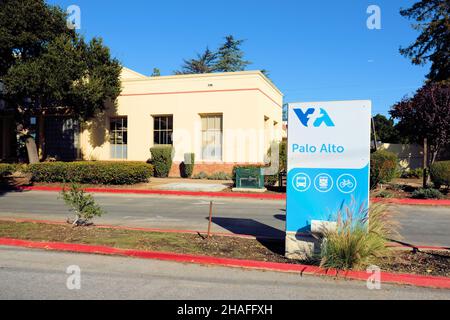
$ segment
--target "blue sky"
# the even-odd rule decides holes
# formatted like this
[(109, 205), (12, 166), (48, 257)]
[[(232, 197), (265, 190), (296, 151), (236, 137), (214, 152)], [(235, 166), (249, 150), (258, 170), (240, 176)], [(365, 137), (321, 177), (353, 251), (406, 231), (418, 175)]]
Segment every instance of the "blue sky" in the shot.
[[(149, 76), (154, 67), (160, 68), (162, 75), (168, 75), (178, 68), (184, 58), (191, 58), (208, 46), (213, 50), (220, 45), (225, 35), (232, 34), (237, 38), (246, 40), (243, 49), (246, 53), (246, 58), (254, 62), (247, 69), (267, 69), (273, 81), (285, 95), (285, 102), (360, 99), (369, 99), (373, 101), (373, 112), (386, 114), (392, 104), (421, 86), (430, 67), (413, 66), (410, 61), (399, 54), (399, 47), (409, 45), (418, 35), (410, 26), (410, 22), (399, 15), (400, 7), (410, 7), (415, 1), (405, 0), (344, 0), (340, 1), (326, 0), (318, 1), (296, 0), (229, 0), (225, 1), (211, 0), (139, 0), (119, 1), (97, 0), (51, 0), (47, 2), (66, 8), (74, 3), (81, 8), (81, 33), (87, 37), (100, 36), (111, 49), (113, 54), (126, 66)], [(373, 3), (381, 8), (381, 30), (370, 30), (366, 27), (367, 7)]]

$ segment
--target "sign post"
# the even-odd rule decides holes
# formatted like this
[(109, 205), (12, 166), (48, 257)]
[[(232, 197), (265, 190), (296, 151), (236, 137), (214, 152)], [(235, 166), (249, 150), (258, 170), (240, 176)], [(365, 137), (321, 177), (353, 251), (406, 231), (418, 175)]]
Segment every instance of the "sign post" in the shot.
[(288, 161), (286, 227), (286, 257), (296, 259), (304, 259), (319, 251), (320, 243), (314, 235), (325, 228), (332, 228), (336, 226), (336, 214), (345, 206), (349, 206), (353, 203), (358, 207), (368, 208), (369, 204), (370, 139), (371, 113), (371, 101), (335, 101), (331, 102), (295, 103), (288, 104)]

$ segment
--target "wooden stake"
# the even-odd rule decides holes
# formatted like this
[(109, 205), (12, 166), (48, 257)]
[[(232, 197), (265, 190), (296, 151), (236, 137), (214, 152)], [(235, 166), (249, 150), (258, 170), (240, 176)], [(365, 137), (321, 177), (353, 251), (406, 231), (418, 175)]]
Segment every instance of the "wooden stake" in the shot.
[(212, 221), (212, 211), (213, 203), (211, 200), (210, 202), (209, 219), (208, 227), (207, 238), (207, 239), (210, 238), (211, 227)]

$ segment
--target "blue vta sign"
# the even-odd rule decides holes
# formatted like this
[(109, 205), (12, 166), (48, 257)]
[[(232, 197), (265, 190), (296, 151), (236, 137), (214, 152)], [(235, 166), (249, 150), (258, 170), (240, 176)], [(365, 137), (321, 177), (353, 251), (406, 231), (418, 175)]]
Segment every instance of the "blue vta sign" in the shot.
[(298, 109), (294, 109), (295, 114), (296, 114), (303, 126), (308, 127), (309, 123), (312, 123), (314, 127), (320, 127), (323, 123), (326, 126), (330, 127), (334, 127), (335, 125), (333, 121), (331, 119), (326, 111), (322, 108), (308, 108), (304, 113), (302, 109), (296, 108)]

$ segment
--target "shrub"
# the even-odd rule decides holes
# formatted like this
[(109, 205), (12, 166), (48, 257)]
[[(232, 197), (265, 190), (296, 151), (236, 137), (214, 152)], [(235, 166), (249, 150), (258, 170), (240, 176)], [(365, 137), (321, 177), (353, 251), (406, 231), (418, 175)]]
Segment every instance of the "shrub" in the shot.
[(201, 172), (197, 174), (192, 177), (194, 179), (206, 179), (208, 178), (208, 174), (204, 173), (206, 172), (201, 171)]
[(401, 173), (401, 178), (407, 178), (405, 179), (412, 178), (416, 178), (414, 179), (422, 178), (423, 176), (423, 169), (421, 168), (416, 168), (418, 169), (413, 169), (405, 171)]
[(15, 170), (15, 169), (14, 165), (8, 164), (0, 163), (0, 178), (3, 178), (12, 174)]
[(181, 177), (185, 178), (189, 178), (192, 176), (194, 168), (195, 158), (195, 154), (193, 153), (185, 153), (184, 156), (184, 161), (180, 166), (180, 171)]
[(420, 188), (412, 193), (411, 197), (415, 199), (439, 199), (443, 198), (443, 195), (439, 190), (431, 188)]
[(230, 180), (231, 178), (232, 177), (228, 174), (224, 172), (216, 172), (212, 174), (208, 176), (207, 175), (207, 179), (212, 180)]
[(152, 176), (153, 170), (152, 166), (143, 162), (112, 162), (103, 161), (99, 162), (50, 162), (30, 164), (26, 170), (32, 174), (32, 181), (37, 182), (62, 182), (69, 181), (77, 183), (92, 184), (121, 185), (145, 182)]
[(437, 189), (444, 185), (445, 186), (450, 187), (450, 161), (439, 161), (430, 166), (430, 176), (432, 181)]
[(64, 187), (60, 194), (67, 206), (69, 206), (71, 211), (74, 211), (76, 217), (72, 224), (78, 226), (91, 225), (90, 221), (95, 217), (99, 217), (106, 212), (98, 206), (95, 201), (92, 195), (84, 192), (77, 184), (72, 183), (71, 187), (68, 191)]
[(169, 145), (164, 145), (160, 146), (155, 146), (150, 149), (151, 155), (151, 162), (154, 168), (154, 173), (156, 177), (168, 177), (170, 170), (172, 166), (172, 157), (173, 147)]
[(321, 266), (327, 268), (334, 268), (343, 270), (354, 269), (362, 269), (372, 264), (376, 264), (379, 259), (390, 255), (390, 251), (386, 246), (392, 236), (397, 235), (397, 225), (390, 218), (390, 216), (382, 205), (373, 205), (370, 210), (356, 209), (351, 206), (344, 209), (344, 212), (339, 212), (337, 219), (337, 226), (335, 230), (328, 229), (324, 233), (324, 240), (322, 244), (321, 259)]
[(383, 190), (379, 192), (376, 196), (376, 197), (383, 198), (392, 198), (393, 196), (393, 194), (387, 190)]
[(383, 150), (379, 150), (371, 154), (370, 177), (371, 188), (377, 187), (376, 186), (381, 183), (387, 183), (391, 181), (395, 177), (397, 170), (398, 158), (394, 153)]

